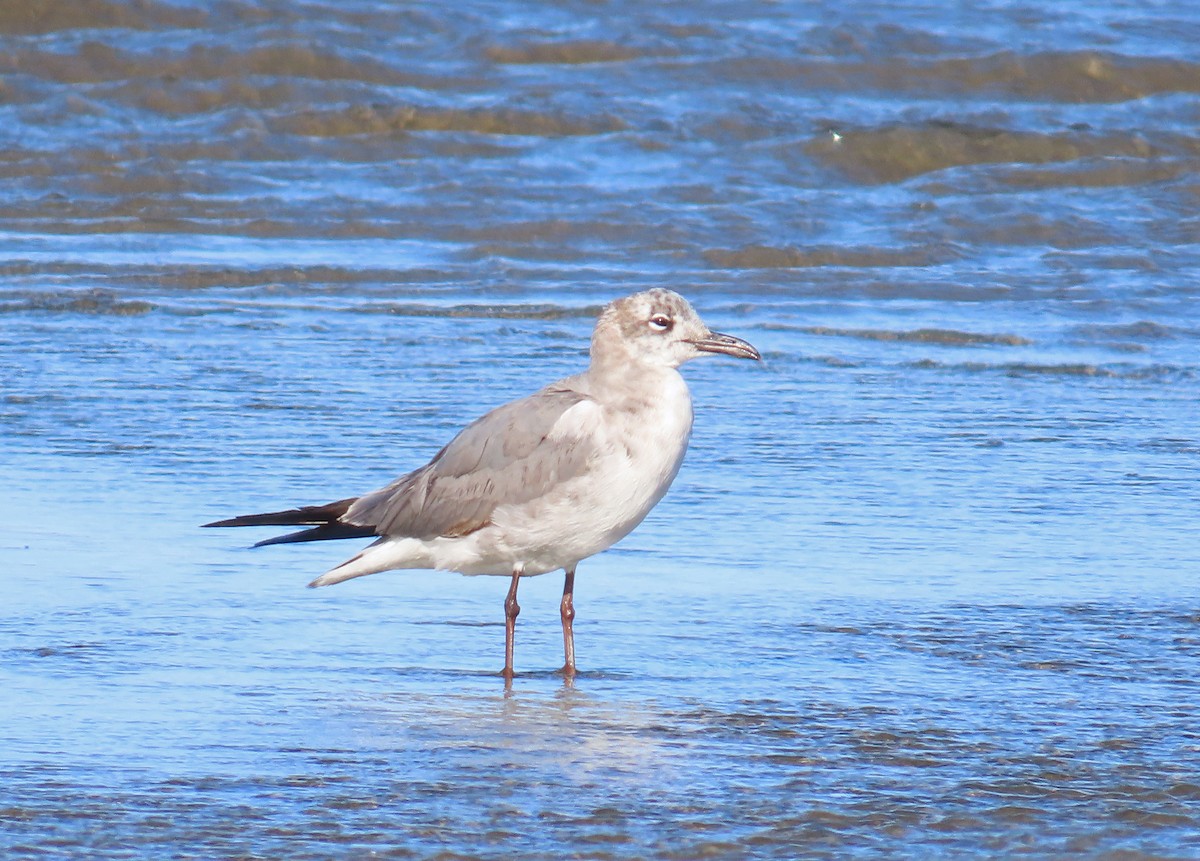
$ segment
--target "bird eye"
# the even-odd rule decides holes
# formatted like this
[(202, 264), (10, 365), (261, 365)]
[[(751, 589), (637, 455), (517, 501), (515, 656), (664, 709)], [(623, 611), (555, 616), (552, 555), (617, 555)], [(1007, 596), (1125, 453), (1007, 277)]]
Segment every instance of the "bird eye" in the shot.
[(653, 328), (661, 332), (669, 331), (673, 327), (673, 322), (671, 318), (662, 314), (658, 314), (650, 318), (649, 325)]

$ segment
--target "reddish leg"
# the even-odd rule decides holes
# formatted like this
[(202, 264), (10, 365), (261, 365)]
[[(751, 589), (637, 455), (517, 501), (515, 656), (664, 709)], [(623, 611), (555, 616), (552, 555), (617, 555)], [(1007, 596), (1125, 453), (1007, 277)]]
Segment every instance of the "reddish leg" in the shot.
[(575, 573), (575, 569), (573, 565), (565, 570), (565, 578), (563, 594), (560, 606), (564, 646), (565, 662), (561, 672), (568, 678), (574, 677), (576, 670), (575, 655), (573, 633), (573, 621), (575, 617), (575, 611), (573, 605), (573, 592)]
[(502, 675), (507, 680), (511, 680), (514, 675), (513, 665), (515, 629), (516, 620), (521, 609), (517, 601), (517, 591), (520, 577), (524, 566), (517, 566), (513, 572), (511, 583), (504, 605), (506, 625), (505, 638), (505, 665)]

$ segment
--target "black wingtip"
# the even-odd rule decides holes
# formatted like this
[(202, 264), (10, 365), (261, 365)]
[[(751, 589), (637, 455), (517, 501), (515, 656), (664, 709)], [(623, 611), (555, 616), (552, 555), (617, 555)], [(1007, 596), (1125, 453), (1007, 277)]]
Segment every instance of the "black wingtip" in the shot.
[(203, 524), (201, 528), (264, 526), (294, 526), (298, 525), (315, 526), (334, 525), (349, 509), (357, 498), (349, 498), (323, 505), (303, 507), (281, 511), (239, 516)]
[(340, 523), (328, 523), (317, 527), (270, 538), (258, 542), (252, 547), (259, 547), (280, 544), (357, 538), (372, 537), (377, 535), (374, 527), (362, 526)]
[(312, 539), (305, 539), (304, 536), (309, 532), (314, 530), (304, 530), (296, 532), (261, 540), (250, 546), (256, 548), (279, 544), (300, 542)]
[(200, 528), (229, 527), (243, 525), (239, 522), (239, 518), (231, 518), (228, 519), (201, 524)]

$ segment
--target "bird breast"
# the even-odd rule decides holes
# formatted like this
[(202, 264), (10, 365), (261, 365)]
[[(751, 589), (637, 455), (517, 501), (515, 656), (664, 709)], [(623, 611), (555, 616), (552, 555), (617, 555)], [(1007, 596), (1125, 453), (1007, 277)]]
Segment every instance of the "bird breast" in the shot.
[(686, 384), (677, 371), (671, 370), (661, 375), (658, 385), (647, 395), (645, 391), (612, 404), (604, 405), (610, 416), (610, 424), (621, 441), (619, 455), (629, 464), (626, 468), (617, 470), (624, 478), (626, 500), (641, 500), (635, 521), (628, 528), (633, 528), (664, 495), (678, 471), (689, 442), (693, 419), (692, 401)]
[[(562, 484), (554, 493), (521, 507), (495, 511), (494, 521), (512, 554), (523, 559), (530, 573), (552, 570), (575, 563), (611, 546), (632, 531), (667, 491), (679, 468), (688, 444), (692, 423), (692, 404), (686, 384), (676, 371), (660, 374), (658, 384), (636, 397), (605, 397), (595, 393), (563, 415), (563, 424), (555, 426), (556, 433), (588, 432), (600, 435), (596, 453), (586, 472)], [(518, 535), (523, 536), (519, 547), (511, 540)], [(579, 422), (577, 429), (567, 426)]]

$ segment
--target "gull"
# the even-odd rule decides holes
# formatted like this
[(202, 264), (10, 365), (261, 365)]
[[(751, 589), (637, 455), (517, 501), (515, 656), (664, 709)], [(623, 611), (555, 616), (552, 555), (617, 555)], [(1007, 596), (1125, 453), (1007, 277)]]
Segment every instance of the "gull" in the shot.
[(618, 299), (604, 308), (593, 330), (588, 369), (495, 409), (468, 425), (425, 465), (372, 492), (334, 502), (211, 522), (206, 527), (303, 526), (308, 528), (259, 542), (254, 547), (285, 543), (373, 537), (375, 542), (308, 584), (317, 588), (392, 569), (442, 569), (469, 575), (498, 575), (512, 577), (505, 602), (505, 679), (511, 682), (519, 579), (562, 569), (566, 574), (560, 607), (567, 678), (575, 676), (573, 589), (577, 564), (626, 537), (663, 497), (678, 472), (690, 438), (694, 415), (690, 393), (678, 367), (707, 353), (759, 360), (760, 353), (745, 340), (710, 330), (685, 298), (661, 287)]

